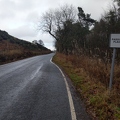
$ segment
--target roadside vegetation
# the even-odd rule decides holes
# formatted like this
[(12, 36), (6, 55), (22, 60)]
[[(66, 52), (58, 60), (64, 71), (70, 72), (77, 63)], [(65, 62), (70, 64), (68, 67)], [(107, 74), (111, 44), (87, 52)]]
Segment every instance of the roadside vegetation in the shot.
[(85, 102), (87, 110), (94, 120), (120, 120), (120, 91), (119, 93), (120, 87), (120, 49), (117, 49), (115, 65), (114, 79), (112, 89), (110, 92), (108, 89), (110, 76), (110, 72), (113, 49), (109, 47), (109, 39), (111, 33), (120, 33), (120, 0), (115, 0), (108, 11), (105, 12), (101, 17), (99, 21), (98, 21), (93, 18), (91, 18), (91, 14), (87, 13), (80, 7), (76, 8), (71, 5), (64, 5), (57, 9), (50, 10), (44, 13), (42, 17), (41, 16), (41, 21), (39, 26), (41, 30), (50, 34), (55, 40), (55, 45), (57, 53), (54, 58), (53, 61), (62, 67), (62, 68), (71, 79), (76, 89), (80, 94)]
[(110, 73), (110, 64), (106, 65), (105, 63), (98, 61), (98, 59), (96, 59), (90, 58), (86, 56), (82, 56), (66, 55), (59, 53), (58, 53), (54, 56), (53, 60), (55, 63), (59, 65), (62, 69), (68, 76), (72, 81), (76, 89), (79, 93), (83, 100), (86, 106), (87, 111), (93, 120), (119, 120), (120, 118), (120, 84), (119, 86), (120, 80), (120, 65), (118, 66), (117, 64), (115, 67), (115, 74), (114, 81), (111, 93), (110, 94), (108, 88)]
[(6, 63), (18, 60), (25, 58), (30, 57), (37, 55), (52, 53), (50, 52), (52, 51), (46, 48), (42, 45), (37, 43), (35, 44), (22, 40), (19, 39), (9, 35), (7, 32), (3, 31), (0, 30), (0, 64)]

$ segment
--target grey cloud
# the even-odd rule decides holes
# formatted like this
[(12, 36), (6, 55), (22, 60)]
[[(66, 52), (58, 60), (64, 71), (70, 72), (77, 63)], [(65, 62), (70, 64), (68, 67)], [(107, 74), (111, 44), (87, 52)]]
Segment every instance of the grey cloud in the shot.
[(34, 22), (32, 23), (36, 22), (37, 23), (39, 19), (39, 14), (35, 11), (33, 11), (29, 13), (26, 17), (26, 21), (29, 22)]
[(0, 18), (3, 19), (11, 17), (14, 17), (16, 13), (15, 14), (14, 8), (14, 4), (15, 6), (14, 2), (7, 0), (9, 1), (5, 0), (1, 0), (0, 3)]
[(25, 38), (29, 36), (30, 37), (37, 35), (36, 34), (36, 33), (33, 28), (31, 28), (29, 24), (25, 24), (27, 25), (21, 26), (15, 29), (11, 29), (10, 31), (10, 35), (11, 34), (19, 38)]

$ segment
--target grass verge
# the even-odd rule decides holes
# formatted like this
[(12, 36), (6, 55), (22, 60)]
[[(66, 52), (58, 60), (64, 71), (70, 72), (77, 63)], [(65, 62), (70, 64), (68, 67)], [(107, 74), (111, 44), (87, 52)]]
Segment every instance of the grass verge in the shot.
[(120, 94), (119, 90), (120, 86), (119, 84), (120, 78), (120, 66), (117, 65), (115, 68), (115, 81), (113, 84), (113, 88), (110, 94), (108, 90), (108, 89), (110, 65), (106, 65), (103, 63), (85, 56), (80, 57), (74, 56), (67, 56), (63, 54), (57, 53), (53, 58), (53, 62), (54, 62), (62, 68), (70, 78), (72, 81), (76, 89), (80, 94), (80, 95), (85, 102), (86, 108), (89, 114), (93, 120), (120, 120)]

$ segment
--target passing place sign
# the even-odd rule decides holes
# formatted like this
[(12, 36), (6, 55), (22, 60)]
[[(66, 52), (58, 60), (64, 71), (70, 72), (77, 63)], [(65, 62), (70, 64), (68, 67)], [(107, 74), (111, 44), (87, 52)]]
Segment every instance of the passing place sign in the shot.
[(120, 48), (120, 34), (111, 34), (110, 39), (110, 47), (115, 48)]

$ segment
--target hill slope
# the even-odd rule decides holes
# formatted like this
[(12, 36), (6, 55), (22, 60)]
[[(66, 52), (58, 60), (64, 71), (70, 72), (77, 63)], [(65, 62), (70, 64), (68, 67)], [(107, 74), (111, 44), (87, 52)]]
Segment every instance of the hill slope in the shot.
[(26, 41), (22, 40), (21, 40), (10, 35), (5, 31), (1, 31), (0, 29), (0, 64), (13, 61), (20, 59), (21, 59), (34, 56), (37, 55), (50, 53), (51, 51), (45, 47), (39, 44), (36, 44), (36, 45)]

